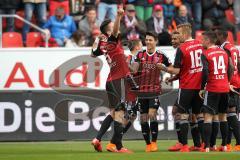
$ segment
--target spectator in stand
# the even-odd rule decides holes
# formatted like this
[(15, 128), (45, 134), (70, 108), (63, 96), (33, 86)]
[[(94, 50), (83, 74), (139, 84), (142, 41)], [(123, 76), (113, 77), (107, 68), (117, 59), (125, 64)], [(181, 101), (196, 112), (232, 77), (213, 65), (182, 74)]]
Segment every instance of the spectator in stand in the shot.
[(85, 33), (81, 31), (78, 31), (74, 32), (71, 39), (67, 40), (65, 47), (70, 48), (82, 47), (87, 46), (86, 39), (87, 39)]
[(49, 0), (49, 16), (53, 16), (55, 13), (56, 8), (61, 7), (63, 7), (65, 10), (65, 12), (68, 16), (70, 12), (69, 0)]
[[(37, 14), (38, 26), (42, 28), (46, 21), (47, 17), (47, 8), (46, 4), (47, 0), (23, 0), (24, 6), (24, 10), (25, 18), (27, 21), (31, 21), (33, 14), (36, 11)], [(29, 25), (25, 23), (23, 27), (23, 41), (25, 44), (26, 40), (26, 36), (30, 29)]]
[(158, 35), (158, 45), (166, 46), (171, 45), (171, 36), (168, 32), (167, 24), (163, 15), (163, 7), (159, 4), (158, 4), (154, 6), (153, 13), (152, 17), (150, 18), (146, 21), (147, 31), (153, 31), (157, 33)]
[(233, 2), (234, 16), (235, 14), (236, 23), (238, 31), (240, 31), (240, 0), (236, 0)]
[(94, 41), (93, 36), (93, 32), (96, 32), (96, 30), (99, 30), (100, 33), (99, 26), (100, 28), (100, 23), (98, 19), (97, 21), (96, 9), (94, 7), (90, 7), (90, 9), (89, 7), (86, 13), (86, 15), (79, 23), (79, 30), (85, 33), (86, 40), (86, 44), (89, 45), (91, 45), (93, 42)]
[(117, 5), (120, 4), (120, 0), (96, 0), (96, 4), (98, 5), (98, 18), (100, 22), (100, 24), (104, 21), (105, 17), (109, 18), (111, 21), (115, 21), (115, 18), (117, 14)]
[(201, 0), (183, 0), (183, 4), (186, 6), (188, 11), (191, 16), (192, 18), (193, 16), (194, 24), (194, 30), (201, 30), (202, 16), (202, 7)]
[[(7, 14), (14, 15), (16, 13), (16, 9), (19, 7), (20, 1), (21, 0), (1, 0), (0, 3), (0, 14)], [(14, 18), (7, 18), (7, 31), (9, 32), (13, 32), (14, 30)]]
[(226, 10), (229, 8), (227, 1), (228, 0), (202, 0), (203, 10), (204, 15), (203, 13), (204, 18), (203, 22), (203, 26), (205, 30), (213, 29), (215, 27), (220, 27), (226, 30), (231, 31), (236, 35), (236, 29), (234, 25), (229, 22), (226, 18), (225, 11)]
[(168, 25), (166, 26), (170, 26), (172, 25), (172, 21), (173, 21), (175, 16), (176, 8), (173, 4), (173, 0), (165, 0), (165, 3), (161, 6), (163, 6), (163, 12), (165, 23)]
[(120, 26), (120, 30), (122, 37), (123, 40), (127, 40), (140, 39), (143, 41), (145, 36), (146, 28), (146, 27), (145, 23), (136, 16), (136, 13), (135, 8), (132, 4), (128, 4), (125, 9), (126, 15), (122, 18)]
[(193, 24), (193, 20), (192, 18), (188, 13), (187, 7), (185, 5), (181, 5), (179, 8), (178, 14), (175, 18), (176, 23), (177, 25), (182, 24), (188, 23)]
[(52, 37), (55, 39), (59, 46), (64, 46), (66, 41), (71, 38), (72, 34), (77, 30), (76, 25), (72, 17), (68, 15), (65, 14), (65, 12), (64, 8), (60, 7), (58, 7), (55, 11), (55, 15), (50, 17), (46, 24), (42, 27), (45, 29), (46, 29), (50, 30), (51, 36)]
[(145, 21), (151, 17), (152, 13), (153, 4), (154, 0), (128, 0), (128, 3), (133, 5), (136, 6), (136, 14), (139, 19)]
[(40, 41), (37, 42), (37, 46), (42, 47), (46, 47), (46, 37), (48, 42), (48, 47), (59, 47), (57, 43), (54, 38), (51, 37), (51, 34), (49, 30), (47, 29), (44, 30), (45, 34), (43, 33), (41, 33), (41, 37)]

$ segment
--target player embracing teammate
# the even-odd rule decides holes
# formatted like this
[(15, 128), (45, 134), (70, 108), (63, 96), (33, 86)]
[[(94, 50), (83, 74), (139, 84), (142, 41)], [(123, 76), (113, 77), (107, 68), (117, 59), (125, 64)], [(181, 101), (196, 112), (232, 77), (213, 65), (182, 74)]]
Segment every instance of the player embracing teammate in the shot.
[(228, 33), (227, 31), (222, 29), (218, 29), (217, 31), (216, 29), (217, 40), (217, 44), (220, 45), (220, 48), (225, 50), (230, 58), (231, 58), (233, 64), (234, 70), (232, 78), (230, 82), (231, 87), (229, 95), (229, 100), (227, 118), (229, 129), (227, 143), (227, 148), (230, 152), (232, 150), (231, 143), (231, 138), (232, 132), (236, 140), (236, 144), (233, 149), (236, 151), (240, 151), (240, 130), (238, 122), (237, 114), (239, 110), (239, 96), (238, 92), (240, 91), (240, 82), (239, 71), (240, 61), (239, 56), (240, 58), (240, 53), (239, 51), (234, 45), (227, 41)]
[[(159, 69), (169, 73), (179, 75), (179, 91), (176, 105), (180, 114), (180, 119), (179, 124), (181, 139), (182, 146), (181, 147), (180, 152), (189, 152), (190, 150), (188, 144), (189, 115), (190, 113), (195, 114), (198, 120), (198, 127), (203, 139), (203, 122), (202, 118), (203, 116), (201, 113), (202, 101), (199, 96), (199, 92), (201, 88), (202, 76), (202, 69), (201, 56), (203, 52), (203, 46), (199, 41), (192, 39), (192, 29), (190, 24), (183, 24), (178, 26), (177, 25), (177, 30), (180, 34), (180, 36), (184, 41), (178, 48), (176, 52), (175, 62), (173, 67), (167, 67), (161, 64), (158, 65)], [(200, 139), (199, 138), (198, 143), (196, 147), (201, 148)]]
[(204, 141), (205, 145), (202, 151), (205, 152), (210, 152), (210, 141), (213, 129), (214, 129), (212, 123), (215, 118), (219, 119), (220, 123), (220, 130), (222, 138), (222, 142), (221, 146), (219, 150), (222, 151), (227, 151), (227, 143), (228, 125), (227, 118), (229, 94), (230, 87), (229, 84), (233, 74), (233, 68), (231, 59), (225, 51), (217, 46), (216, 47), (217, 38), (216, 33), (212, 31), (208, 31), (203, 33), (202, 42), (205, 49), (203, 56), (202, 54), (203, 72), (203, 77), (201, 90), (200, 95), (201, 95), (205, 89), (203, 110), (204, 114)]
[(130, 73), (122, 45), (119, 32), (120, 25), (120, 21), (124, 13), (124, 11), (121, 6), (118, 10), (116, 19), (114, 23), (110, 20), (106, 20), (101, 24), (100, 29), (102, 33), (96, 40), (93, 45), (92, 55), (93, 57), (103, 55), (105, 55), (110, 68), (110, 72), (107, 79), (106, 85), (106, 89), (108, 97), (109, 102), (110, 114), (105, 118), (97, 135), (92, 141), (92, 145), (94, 146), (95, 150), (101, 152), (102, 150), (101, 139), (104, 134), (110, 126), (113, 121), (114, 123), (114, 132), (113, 136), (111, 140), (111, 144), (115, 144), (109, 146), (109, 151), (113, 152), (122, 153), (131, 153), (133, 152), (123, 147), (122, 142), (122, 137), (125, 130), (129, 128), (126, 122), (125, 116), (126, 106), (125, 107), (126, 101), (126, 96), (127, 90), (129, 83), (129, 79), (131, 82)]

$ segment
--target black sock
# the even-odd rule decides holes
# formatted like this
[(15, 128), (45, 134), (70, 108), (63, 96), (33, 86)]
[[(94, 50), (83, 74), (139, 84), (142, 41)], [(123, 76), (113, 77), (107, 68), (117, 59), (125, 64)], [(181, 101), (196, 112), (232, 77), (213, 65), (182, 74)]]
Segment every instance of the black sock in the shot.
[(158, 133), (158, 122), (157, 121), (154, 121), (150, 122), (151, 133), (152, 137), (152, 142), (156, 142), (157, 141)]
[(150, 130), (148, 122), (142, 122), (141, 125), (142, 133), (145, 141), (147, 145), (150, 144), (151, 144), (150, 141)]
[(228, 122), (226, 121), (222, 122), (220, 122), (220, 129), (222, 137), (222, 144), (220, 145), (225, 146), (227, 145), (227, 141), (228, 127)]
[(197, 123), (190, 123), (192, 138), (193, 138), (194, 146), (199, 147), (201, 146), (200, 139), (200, 135)]
[(180, 131), (180, 124), (178, 120), (176, 123), (175, 121), (175, 127), (178, 139), (178, 142), (181, 143), (182, 143)]
[(188, 143), (188, 134), (189, 122), (186, 120), (181, 120), (180, 123), (180, 133), (182, 137), (182, 143), (183, 145), (187, 145)]
[(232, 136), (232, 132), (233, 134), (232, 130), (232, 129), (233, 128), (229, 127), (227, 140), (227, 144), (231, 144)]
[(231, 127), (233, 133), (236, 140), (236, 145), (240, 145), (240, 129), (238, 124), (238, 120), (236, 115), (231, 116), (227, 117), (229, 127)]
[(205, 123), (203, 124), (204, 134), (204, 138), (205, 148), (209, 148), (210, 146), (210, 139), (212, 131), (212, 123)]
[(117, 149), (119, 150), (123, 147), (122, 143), (123, 129), (123, 125), (120, 123), (116, 121), (114, 121), (114, 134), (111, 143), (114, 143), (115, 144)]
[(130, 120), (124, 128), (123, 131), (124, 135), (125, 134), (131, 126), (132, 124), (132, 122)]
[(216, 145), (216, 141), (219, 129), (219, 122), (215, 121), (216, 122), (212, 122), (212, 132), (210, 142), (210, 147), (214, 147), (212, 146)]
[(111, 115), (108, 115), (104, 120), (102, 123), (99, 131), (96, 138), (97, 138), (100, 142), (103, 135), (104, 135), (109, 128), (111, 124), (113, 121), (113, 119)]
[(203, 143), (204, 141), (204, 129), (203, 125), (204, 127), (204, 122), (203, 118), (199, 119), (198, 120), (198, 126), (201, 137)]

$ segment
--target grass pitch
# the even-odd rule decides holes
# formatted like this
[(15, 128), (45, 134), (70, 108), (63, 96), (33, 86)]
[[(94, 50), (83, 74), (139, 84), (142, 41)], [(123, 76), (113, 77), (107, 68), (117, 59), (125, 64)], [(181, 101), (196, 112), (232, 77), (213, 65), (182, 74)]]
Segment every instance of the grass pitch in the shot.
[(223, 153), (219, 152), (203, 153), (197, 152), (183, 153), (175, 152), (175, 153), (167, 151), (167, 148), (175, 143), (175, 141), (169, 140), (158, 140), (159, 152), (149, 153), (144, 153), (145, 145), (143, 141), (124, 141), (124, 145), (135, 152), (132, 154), (108, 153), (105, 149), (107, 142), (103, 142), (104, 152), (100, 153), (95, 152), (90, 144), (90, 141), (86, 141), (82, 142), (78, 141), (58, 142), (26, 142), (0, 143), (0, 160), (62, 160), (209, 160), (235, 160), (240, 159), (240, 152)]

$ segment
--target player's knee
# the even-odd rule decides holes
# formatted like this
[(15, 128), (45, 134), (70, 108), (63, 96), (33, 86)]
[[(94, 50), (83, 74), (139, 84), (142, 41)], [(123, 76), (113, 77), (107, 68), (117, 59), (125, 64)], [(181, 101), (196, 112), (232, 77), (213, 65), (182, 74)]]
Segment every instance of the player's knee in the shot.
[(153, 114), (154, 115), (149, 115), (150, 122), (152, 122), (157, 121), (157, 117), (155, 113), (155, 115)]
[(227, 114), (223, 113), (221, 113), (217, 116), (219, 117), (219, 121), (224, 122), (222, 121), (227, 121)]
[(141, 123), (148, 122), (148, 115), (146, 114), (141, 114), (140, 117), (140, 121)]
[(114, 120), (118, 122), (123, 124), (125, 119), (124, 116), (124, 111), (120, 110), (121, 111), (115, 111), (115, 116)]
[(183, 120), (188, 119), (189, 118), (189, 114), (181, 114), (180, 119)]
[(211, 123), (213, 119), (213, 115), (208, 113), (205, 113), (204, 118), (204, 123)]

